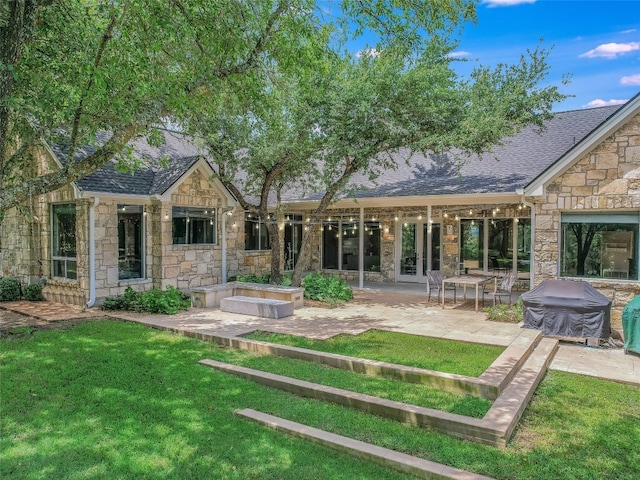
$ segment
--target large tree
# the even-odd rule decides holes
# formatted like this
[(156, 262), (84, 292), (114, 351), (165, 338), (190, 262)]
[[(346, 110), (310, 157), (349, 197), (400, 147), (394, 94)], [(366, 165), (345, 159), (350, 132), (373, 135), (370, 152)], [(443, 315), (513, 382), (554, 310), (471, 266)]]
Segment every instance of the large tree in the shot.
[[(311, 71), (298, 72), (295, 78), (273, 73), (258, 101), (244, 102), (234, 97), (233, 106), (222, 111), (201, 111), (189, 125), (194, 133), (207, 139), (210, 152), (217, 163), (221, 180), (233, 191), (245, 210), (259, 214), (267, 223), (272, 252), (271, 277), (276, 283), (280, 278), (280, 239), (276, 223), (269, 218), (269, 207), (279, 209), (283, 192), (307, 199), (312, 193), (319, 202), (311, 218), (319, 219), (340, 193), (345, 194), (359, 187), (352, 181), (355, 175), (372, 181), (384, 171), (395, 168), (399, 150), (434, 152), (456, 151), (461, 157), (490, 150), (505, 136), (513, 134), (529, 124), (540, 124), (549, 117), (553, 103), (564, 98), (555, 86), (539, 87), (547, 72), (546, 51), (528, 52), (517, 65), (501, 65), (494, 69), (479, 67), (467, 78), (460, 78), (454, 71), (450, 54), (453, 45), (434, 35), (416, 49), (378, 48), (354, 54), (328, 51)], [(310, 260), (309, 236), (314, 232), (309, 228), (304, 230), (300, 249), (292, 283), (299, 284)]]
[[(192, 97), (208, 90), (214, 100), (216, 91), (229, 87), (244, 92), (257, 92), (252, 75), (258, 68), (277, 64), (279, 69), (295, 68), (309, 52), (307, 45), (340, 24), (355, 37), (368, 31), (397, 48), (411, 49), (423, 31), (448, 26), (450, 19), (472, 18), (474, 0), (450, 0), (443, 2), (428, 0), (382, 0), (371, 3), (358, 0), (344, 0), (338, 4), (318, 4), (313, 0), (99, 0), (5, 0), (0, 5), (0, 214), (30, 197), (56, 189), (88, 174), (125, 150), (126, 144), (136, 136), (147, 135), (168, 119), (180, 121)], [(67, 145), (63, 169), (48, 174), (29, 177), (33, 161), (29, 156), (31, 147), (54, 134), (62, 134)], [(96, 147), (90, 156), (75, 155), (87, 143)], [(125, 154), (120, 159), (124, 169), (136, 162)], [(99, 143), (95, 140), (97, 132), (102, 132)]]
[[(288, 0), (221, 1), (201, 0), (128, 0), (115, 2), (106, 0), (7, 0), (0, 8), (0, 214), (31, 196), (52, 191), (95, 170), (121, 152), (122, 167), (131, 166), (132, 158), (127, 157), (124, 146), (136, 136), (149, 135), (170, 118), (180, 118), (189, 98), (204, 89), (216, 90), (225, 84), (243, 90), (251, 90), (252, 74), (258, 64), (269, 58), (282, 64), (296, 56), (298, 45), (295, 40), (312, 34), (318, 22), (305, 12), (313, 2)], [(32, 170), (31, 147), (53, 136), (67, 144), (63, 168), (49, 174), (28, 177)], [(77, 149), (89, 143), (95, 147), (91, 155), (80, 156)]]

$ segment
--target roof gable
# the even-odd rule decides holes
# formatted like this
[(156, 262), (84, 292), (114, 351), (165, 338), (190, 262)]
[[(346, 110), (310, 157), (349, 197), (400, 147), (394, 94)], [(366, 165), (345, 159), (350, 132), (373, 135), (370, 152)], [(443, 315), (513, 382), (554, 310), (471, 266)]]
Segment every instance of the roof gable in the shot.
[(598, 125), (597, 125), (582, 138), (576, 141), (576, 144), (529, 182), (524, 189), (524, 194), (528, 196), (541, 196), (545, 194), (546, 186), (556, 178), (561, 175), (613, 133), (628, 121), (640, 113), (640, 93), (638, 93), (626, 103), (613, 112)]

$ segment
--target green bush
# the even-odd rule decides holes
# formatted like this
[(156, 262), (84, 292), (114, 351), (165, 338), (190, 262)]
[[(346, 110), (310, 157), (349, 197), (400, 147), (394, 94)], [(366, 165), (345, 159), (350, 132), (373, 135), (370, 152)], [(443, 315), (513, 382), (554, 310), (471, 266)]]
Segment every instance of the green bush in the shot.
[(0, 301), (14, 301), (20, 299), (20, 284), (18, 280), (14, 278), (2, 278), (0, 281)]
[(303, 281), (304, 291), (304, 297), (313, 300), (317, 300), (328, 303), (337, 303), (347, 301), (353, 299), (353, 290), (338, 276), (325, 276), (319, 273), (316, 273), (305, 276)]
[(40, 301), (44, 300), (42, 293), (42, 285), (38, 284), (29, 284), (22, 287), (23, 296), (26, 300), (31, 301)]
[(511, 305), (499, 304), (490, 307), (486, 307), (482, 310), (487, 314), (487, 319), (493, 321), (507, 323), (520, 323), (523, 319), (523, 305), (520, 298), (516, 303)]
[(191, 300), (189, 295), (183, 293), (176, 288), (169, 285), (165, 291), (155, 289), (141, 294), (140, 305), (141, 311), (152, 313), (174, 314), (181, 310), (187, 310), (191, 305)]
[(270, 274), (265, 273), (260, 275), (254, 274), (247, 274), (245, 275), (241, 274), (237, 275), (236, 279), (238, 282), (255, 283), (265, 284), (269, 284), (270, 280)]
[(171, 286), (167, 286), (167, 290), (154, 289), (148, 292), (140, 293), (136, 292), (130, 287), (126, 288), (124, 294), (106, 298), (101, 307), (104, 310), (125, 310), (138, 312), (153, 313), (174, 314), (181, 310), (185, 310), (189, 308), (191, 304), (190, 296)]

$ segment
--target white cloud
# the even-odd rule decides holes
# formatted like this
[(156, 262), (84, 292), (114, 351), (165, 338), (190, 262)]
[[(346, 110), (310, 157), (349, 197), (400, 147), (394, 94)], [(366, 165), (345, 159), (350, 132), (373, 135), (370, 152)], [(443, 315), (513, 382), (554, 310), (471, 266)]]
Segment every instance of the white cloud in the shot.
[(366, 56), (377, 57), (381, 54), (374, 48), (367, 48), (357, 52), (357, 57), (359, 58), (363, 56)]
[(623, 76), (620, 81), (621, 85), (638, 86), (640, 86), (640, 74), (636, 74), (628, 76)]
[(506, 7), (523, 4), (529, 4), (534, 3), (538, 0), (482, 0), (482, 4), (486, 4), (489, 8), (500, 7)]
[(625, 103), (629, 100), (627, 99), (622, 100), (618, 99), (613, 99), (606, 101), (607, 100), (597, 99), (590, 102), (583, 106), (583, 108), (589, 108), (605, 106), (616, 105), (620, 105)]
[(598, 57), (611, 58), (615, 58), (620, 55), (634, 51), (640, 50), (640, 42), (618, 43), (613, 42), (597, 46), (596, 48), (580, 55), (578, 57), (594, 58)]
[(466, 57), (470, 55), (470, 52), (464, 51), (453, 51), (455, 52), (451, 52), (448, 56), (451, 58), (455, 58)]

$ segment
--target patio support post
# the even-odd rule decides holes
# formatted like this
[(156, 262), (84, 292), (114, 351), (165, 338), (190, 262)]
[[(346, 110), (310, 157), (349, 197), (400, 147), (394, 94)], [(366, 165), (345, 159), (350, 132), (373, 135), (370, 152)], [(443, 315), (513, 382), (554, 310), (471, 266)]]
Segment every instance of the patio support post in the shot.
[(515, 274), (517, 280), (518, 274), (518, 234), (519, 218), (515, 216), (513, 220), (512, 235), (512, 262), (511, 271)]
[(363, 288), (364, 284), (364, 207), (360, 207), (360, 211), (359, 228), (360, 228), (359, 235), (359, 288)]

